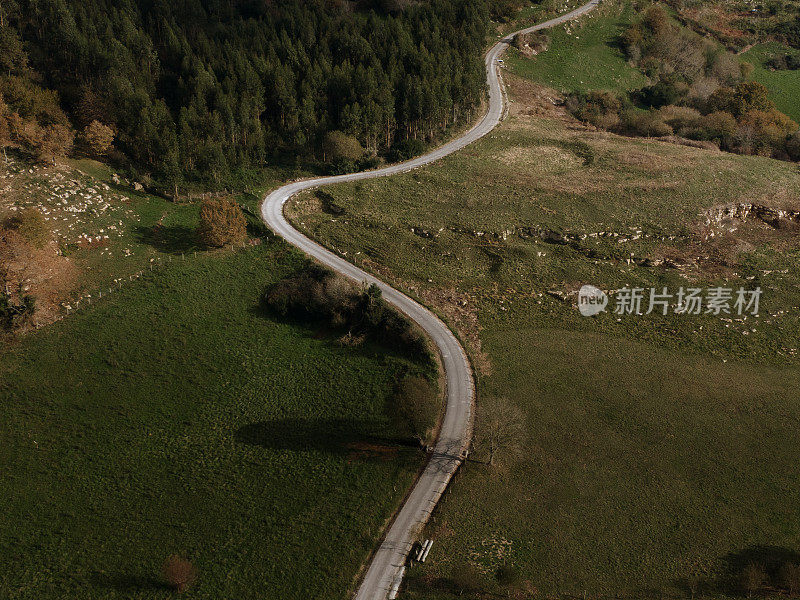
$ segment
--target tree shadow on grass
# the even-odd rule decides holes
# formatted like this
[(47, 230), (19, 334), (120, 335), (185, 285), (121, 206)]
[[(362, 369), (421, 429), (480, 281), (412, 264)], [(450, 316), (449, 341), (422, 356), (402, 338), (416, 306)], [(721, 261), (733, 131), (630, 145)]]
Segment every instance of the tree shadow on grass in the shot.
[(139, 226), (135, 228), (136, 237), (138, 242), (151, 246), (162, 252), (175, 254), (201, 250), (205, 247), (200, 243), (196, 230), (190, 227), (182, 225), (171, 226), (155, 225), (151, 227)]
[(242, 427), (236, 431), (235, 438), (237, 442), (271, 449), (296, 451), (313, 450), (336, 454), (359, 454), (368, 457), (395, 454), (400, 450), (415, 450), (413, 446), (409, 445), (406, 440), (385, 435), (380, 424), (374, 421), (353, 419), (313, 419), (290, 418), (253, 423)]
[(133, 574), (95, 574), (93, 577), (93, 584), (98, 587), (128, 594), (135, 592), (142, 591), (156, 592), (163, 591), (170, 591), (171, 589), (166, 583), (153, 576)]
[[(692, 575), (676, 580), (675, 585), (688, 597), (715, 595), (724, 595), (730, 597), (747, 597), (763, 589), (777, 590), (783, 588), (782, 571), (785, 565), (800, 565), (800, 552), (779, 546), (765, 545), (753, 545), (737, 551), (731, 552), (722, 557), (722, 567), (719, 573), (708, 575)], [(752, 582), (748, 585), (747, 571), (755, 567), (762, 571), (765, 579), (761, 582)], [(755, 589), (748, 589), (751, 585)]]

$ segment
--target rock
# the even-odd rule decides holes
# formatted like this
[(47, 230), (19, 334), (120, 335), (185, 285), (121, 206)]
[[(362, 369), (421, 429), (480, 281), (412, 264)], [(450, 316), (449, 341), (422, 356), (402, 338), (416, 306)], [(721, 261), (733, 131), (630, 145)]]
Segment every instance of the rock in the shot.
[(543, 241), (553, 244), (567, 244), (567, 240), (565, 239), (564, 235), (556, 231), (549, 229), (544, 229), (541, 234)]
[(133, 185), (133, 189), (138, 192), (140, 192), (144, 190), (144, 188), (142, 184), (138, 182), (134, 182)]

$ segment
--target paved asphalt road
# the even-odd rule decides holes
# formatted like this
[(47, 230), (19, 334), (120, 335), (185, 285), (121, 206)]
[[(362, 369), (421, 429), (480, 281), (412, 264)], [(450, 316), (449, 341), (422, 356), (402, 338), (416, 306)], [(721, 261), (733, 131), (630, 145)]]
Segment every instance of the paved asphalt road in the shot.
[[(326, 185), (395, 175), (428, 164), (459, 150), (490, 132), (502, 119), (505, 107), (503, 88), (498, 74), (497, 61), (513, 39), (513, 34), (498, 42), (486, 55), (487, 80), (489, 87), (489, 110), (480, 122), (461, 137), (413, 160), (371, 171), (311, 179), (292, 183), (275, 190), (266, 197), (261, 207), (262, 217), (269, 227), (288, 242), (334, 270), (359, 282), (374, 283), (380, 287), (384, 298), (423, 328), (436, 345), (441, 356), (446, 377), (447, 393), (446, 409), (440, 434), (429, 462), (390, 527), (372, 560), (356, 596), (356, 600), (385, 600), (398, 577), (413, 543), (461, 462), (470, 442), (474, 399), (474, 388), (471, 366), (461, 345), (445, 324), (431, 312), (410, 298), (324, 248), (293, 228), (283, 215), (283, 204), (296, 193)], [(593, 0), (572, 12), (520, 31), (531, 32), (564, 23), (590, 11), (599, 4), (599, 0)]]

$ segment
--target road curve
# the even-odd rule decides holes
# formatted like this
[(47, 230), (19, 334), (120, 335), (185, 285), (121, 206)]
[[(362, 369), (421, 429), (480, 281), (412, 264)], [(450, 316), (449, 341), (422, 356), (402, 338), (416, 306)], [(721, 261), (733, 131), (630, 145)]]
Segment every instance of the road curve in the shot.
[[(299, 249), (335, 271), (359, 282), (375, 283), (380, 288), (385, 299), (418, 324), (434, 342), (441, 356), (446, 380), (446, 408), (439, 436), (430, 460), (400, 510), (374, 555), (356, 596), (356, 600), (385, 600), (397, 579), (416, 535), (420, 532), (463, 458), (470, 442), (475, 391), (470, 363), (458, 340), (444, 323), (431, 312), (412, 299), (319, 245), (292, 227), (283, 214), (283, 206), (288, 199), (303, 191), (327, 185), (395, 175), (426, 165), (457, 151), (490, 132), (503, 119), (505, 100), (496, 62), (514, 38), (512, 34), (502, 39), (488, 51), (485, 59), (489, 92), (489, 108), (482, 120), (461, 137), (451, 141), (427, 154), (406, 162), (371, 171), (304, 180), (288, 184), (268, 194), (261, 207), (262, 218), (274, 232)], [(592, 0), (586, 4), (555, 19), (515, 32), (527, 33), (561, 24), (593, 10), (600, 0)]]

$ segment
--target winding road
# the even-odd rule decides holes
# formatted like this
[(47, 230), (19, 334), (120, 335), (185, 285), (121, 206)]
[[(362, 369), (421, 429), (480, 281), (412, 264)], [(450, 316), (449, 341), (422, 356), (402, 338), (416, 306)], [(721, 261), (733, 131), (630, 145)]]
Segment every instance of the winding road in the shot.
[[(385, 600), (402, 575), (401, 571), (411, 547), (465, 456), (470, 442), (475, 392), (471, 366), (464, 350), (449, 328), (434, 314), (412, 299), (326, 249), (292, 227), (282, 212), (287, 200), (300, 192), (327, 185), (395, 175), (426, 165), (455, 152), (489, 133), (503, 118), (506, 102), (496, 62), (512, 41), (514, 33), (501, 40), (489, 50), (485, 59), (489, 92), (489, 108), (482, 120), (460, 138), (451, 141), (427, 154), (406, 162), (371, 171), (311, 179), (290, 183), (268, 194), (261, 207), (262, 218), (275, 233), (310, 256), (339, 273), (359, 282), (374, 283), (380, 288), (385, 300), (415, 321), (430, 337), (440, 353), (446, 378), (446, 408), (438, 439), (429, 462), (415, 484), (374, 555), (356, 595), (356, 600)], [(592, 0), (586, 4), (568, 13), (515, 33), (527, 33), (565, 23), (594, 9), (601, 0)]]

